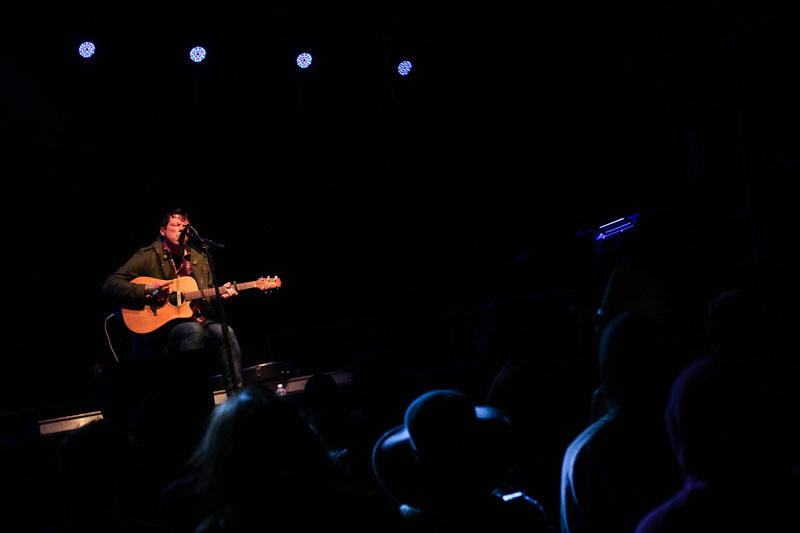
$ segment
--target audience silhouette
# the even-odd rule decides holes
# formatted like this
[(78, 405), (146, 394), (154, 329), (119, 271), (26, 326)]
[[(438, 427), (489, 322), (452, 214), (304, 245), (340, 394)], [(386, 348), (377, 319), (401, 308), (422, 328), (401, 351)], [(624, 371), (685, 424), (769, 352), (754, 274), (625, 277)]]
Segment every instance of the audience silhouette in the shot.
[(564, 450), (576, 433), (584, 427), (588, 419), (586, 409), (590, 396), (589, 368), (565, 357), (559, 359), (553, 351), (549, 350), (545, 353), (537, 352), (509, 360), (496, 372), (485, 396), (485, 404), (497, 408), (507, 415), (511, 423), (511, 439), (513, 466), (509, 472), (508, 482), (513, 486), (524, 490), (538, 501), (549, 517), (558, 517), (560, 466)]
[(309, 529), (356, 521), (360, 527), (369, 525), (369, 512), (360, 505), (344, 476), (336, 469), (323, 442), (296, 406), (284, 397), (280, 397), (267, 387), (256, 386), (245, 389), (217, 407), (195, 452), (190, 459), (190, 475), (166, 488), (163, 501), (164, 521), (173, 527), (200, 532), (246, 532), (263, 530), (267, 523), (270, 528), (299, 527)]
[(317, 432), (321, 439), (332, 452), (346, 452), (356, 436), (361, 420), (360, 413), (353, 411), (350, 407), (336, 381), (330, 374), (318, 373), (310, 377), (305, 384), (301, 405), (302, 411), (308, 422)]
[(402, 424), (389, 430), (376, 442), (373, 453), (373, 468), (378, 481), (389, 496), (397, 503), (399, 516), (398, 528), (403, 531), (456, 531), (489, 528), (506, 531), (551, 531), (549, 522), (542, 508), (532, 499), (519, 492), (515, 494), (498, 493), (512, 464), (510, 421), (501, 411), (487, 406), (473, 406), (466, 395), (455, 390), (437, 389), (422, 394), (409, 404)]
[(599, 362), (602, 396), (605, 402), (605, 414), (591, 424), (569, 445), (564, 453), (561, 480), (560, 520), (562, 533), (586, 532), (631, 531), (645, 513), (676, 490), (680, 483), (678, 466), (671, 453), (666, 433), (663, 427), (663, 411), (671, 383), (678, 370), (678, 358), (661, 325), (653, 317), (630, 311), (619, 312), (604, 328), (599, 345)]
[(671, 497), (648, 513), (637, 526), (636, 533), (659, 533), (685, 531), (725, 531), (729, 530), (768, 531), (793, 530), (797, 528), (796, 504), (800, 499), (798, 488), (799, 471), (794, 463), (789, 432), (796, 431), (797, 415), (781, 398), (787, 381), (763, 337), (761, 311), (747, 292), (736, 290), (722, 292), (708, 304), (709, 353), (685, 367), (673, 384), (665, 416), (666, 426), (674, 453), (681, 468), (683, 484)]

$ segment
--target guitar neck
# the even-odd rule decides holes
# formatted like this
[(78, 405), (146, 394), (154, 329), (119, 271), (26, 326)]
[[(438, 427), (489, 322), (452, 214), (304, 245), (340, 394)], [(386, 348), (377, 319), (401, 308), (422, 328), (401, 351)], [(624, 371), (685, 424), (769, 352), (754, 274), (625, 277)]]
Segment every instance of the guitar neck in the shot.
[[(200, 290), (183, 292), (182, 295), (183, 299), (187, 301), (201, 299), (209, 297), (216, 296), (216, 289), (212, 288)], [(256, 281), (250, 281), (252, 282), (238, 283), (234, 284), (235, 289), (239, 292), (257, 287)], [(221, 289), (221, 293), (223, 293), (225, 289)]]

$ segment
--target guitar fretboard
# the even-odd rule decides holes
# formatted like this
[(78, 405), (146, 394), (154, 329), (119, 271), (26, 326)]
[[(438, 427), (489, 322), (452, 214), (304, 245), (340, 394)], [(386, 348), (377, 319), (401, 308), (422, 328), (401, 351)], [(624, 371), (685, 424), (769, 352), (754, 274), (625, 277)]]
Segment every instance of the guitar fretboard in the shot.
[[(182, 292), (182, 297), (185, 301), (189, 301), (199, 299), (216, 296), (216, 290), (212, 288), (202, 290)], [(239, 292), (244, 290), (251, 289), (256, 287), (257, 281), (252, 281), (250, 282), (238, 283), (234, 284), (234, 288)], [(220, 287), (220, 294), (224, 294), (225, 290)]]

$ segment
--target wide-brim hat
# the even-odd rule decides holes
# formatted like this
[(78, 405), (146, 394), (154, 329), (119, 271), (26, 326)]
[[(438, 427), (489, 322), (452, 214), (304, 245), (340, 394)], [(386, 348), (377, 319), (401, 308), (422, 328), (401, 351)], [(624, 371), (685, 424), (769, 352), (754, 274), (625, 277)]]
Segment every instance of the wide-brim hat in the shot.
[(487, 406), (474, 406), (463, 393), (454, 390), (438, 389), (420, 395), (406, 409), (404, 423), (385, 432), (373, 446), (372, 467), (377, 480), (391, 498), (397, 502), (423, 510), (434, 510), (451, 506), (456, 502), (482, 494), (489, 495), (501, 482), (511, 462), (511, 427), (508, 418), (498, 409)]

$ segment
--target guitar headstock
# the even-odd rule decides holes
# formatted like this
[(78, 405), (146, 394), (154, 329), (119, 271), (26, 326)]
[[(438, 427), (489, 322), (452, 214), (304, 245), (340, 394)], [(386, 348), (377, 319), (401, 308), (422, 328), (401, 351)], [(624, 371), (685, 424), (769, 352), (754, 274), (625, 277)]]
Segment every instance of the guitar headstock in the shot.
[(254, 282), (256, 287), (262, 290), (276, 289), (281, 287), (281, 282), (280, 278), (276, 276), (271, 277), (262, 277)]

